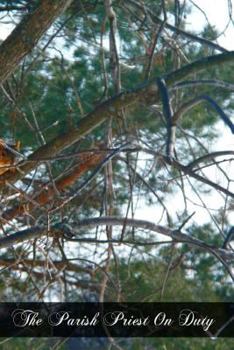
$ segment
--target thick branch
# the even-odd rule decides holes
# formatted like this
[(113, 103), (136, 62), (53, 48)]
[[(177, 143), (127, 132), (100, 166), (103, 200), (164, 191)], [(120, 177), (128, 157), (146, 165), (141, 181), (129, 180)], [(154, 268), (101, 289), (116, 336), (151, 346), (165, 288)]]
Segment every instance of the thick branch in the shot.
[[(18, 167), (20, 171), (13, 173), (9, 171), (2, 176), (0, 176), (0, 190), (4, 187), (4, 181), (8, 181), (9, 183), (13, 183), (22, 178), (28, 173), (36, 167), (35, 161), (40, 158), (46, 158), (57, 154), (74, 143), (78, 141), (102, 124), (105, 120), (111, 116), (117, 116), (119, 110), (132, 104), (139, 102), (147, 104), (158, 101), (159, 97), (157, 85), (155, 79), (151, 80), (151, 81), (139, 86), (134, 90), (123, 92), (102, 103), (80, 121), (77, 128), (55, 138), (48, 143), (37, 150), (31, 155), (28, 158), (29, 161), (21, 162)], [(207, 69), (213, 66), (231, 62), (234, 60), (234, 51), (207, 57), (194, 62), (166, 75), (164, 78), (167, 85), (170, 86), (183, 79), (190, 74), (196, 73), (204, 69)]]
[(15, 69), (26, 55), (30, 53), (42, 36), (55, 20), (72, 2), (72, 0), (41, 0), (39, 6), (32, 14), (26, 15), (20, 23), (0, 46), (0, 83), (2, 84)]
[[(177, 230), (172, 230), (166, 227), (144, 220), (131, 219), (118, 217), (95, 217), (78, 221), (73, 228), (65, 224), (57, 224), (53, 227), (51, 227), (50, 235), (61, 235), (66, 238), (70, 239), (76, 235), (79, 235), (80, 229), (84, 227), (88, 227), (91, 228), (102, 225), (109, 226), (129, 226), (152, 231), (166, 236), (176, 241), (186, 243), (190, 245), (200, 247), (225, 260), (234, 260), (234, 253), (230, 251), (212, 246), (200, 240), (185, 234)], [(33, 239), (48, 235), (47, 227), (36, 226), (31, 228), (20, 231), (5, 237), (0, 238), (0, 249), (4, 248)], [(83, 238), (83, 242), (87, 242), (87, 238)], [(117, 243), (124, 243), (120, 239)], [(82, 236), (78, 241), (82, 242)], [(133, 240), (132, 244), (136, 245)]]

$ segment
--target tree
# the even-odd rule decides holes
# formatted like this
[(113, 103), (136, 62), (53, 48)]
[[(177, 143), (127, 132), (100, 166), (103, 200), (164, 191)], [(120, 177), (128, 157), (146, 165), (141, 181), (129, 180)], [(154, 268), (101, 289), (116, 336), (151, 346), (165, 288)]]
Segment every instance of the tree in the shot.
[[(230, 219), (234, 198), (232, 172), (234, 151), (230, 149), (213, 151), (209, 145), (215, 142), (220, 134), (214, 129), (217, 122), (230, 134), (234, 134), (234, 126), (230, 116), (233, 109), (233, 89), (232, 74), (234, 54), (216, 43), (219, 33), (208, 23), (200, 35), (186, 31), (185, 17), (189, 15), (189, 8), (178, 1), (79, 1), (64, 0), (54, 1), (23, 1), (0, 1), (0, 10), (5, 20), (16, 24), (8, 38), (3, 41), (0, 47), (1, 114), (0, 119), (3, 155), (0, 185), (2, 195), (1, 208), (1, 294), (3, 300), (42, 300), (52, 297), (61, 301), (88, 300), (125, 300), (138, 299), (155, 300), (197, 300), (199, 287), (199, 300), (233, 300), (233, 293), (230, 283), (234, 278), (231, 266), (234, 256), (230, 242), (221, 247), (231, 226)], [(137, 207), (139, 202), (144, 208), (155, 208), (154, 218), (150, 221), (143, 220)], [(193, 209), (199, 207), (206, 213), (206, 223), (200, 223), (199, 213), (194, 215)], [(21, 141), (22, 147), (20, 152), (13, 149), (7, 138)], [(4, 163), (5, 153), (14, 155), (14, 163)], [(210, 198), (218, 202), (214, 210), (206, 204)], [(163, 280), (157, 293), (151, 287)], [(183, 291), (177, 288), (178, 282), (185, 287)]]

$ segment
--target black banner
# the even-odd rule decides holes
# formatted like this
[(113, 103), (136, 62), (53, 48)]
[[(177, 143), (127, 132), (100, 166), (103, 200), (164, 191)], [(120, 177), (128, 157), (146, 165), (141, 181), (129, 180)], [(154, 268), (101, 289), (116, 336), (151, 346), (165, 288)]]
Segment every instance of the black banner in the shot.
[(208, 337), (212, 338), (225, 337), (234, 337), (234, 303), (0, 303), (0, 337), (7, 337), (120, 337)]

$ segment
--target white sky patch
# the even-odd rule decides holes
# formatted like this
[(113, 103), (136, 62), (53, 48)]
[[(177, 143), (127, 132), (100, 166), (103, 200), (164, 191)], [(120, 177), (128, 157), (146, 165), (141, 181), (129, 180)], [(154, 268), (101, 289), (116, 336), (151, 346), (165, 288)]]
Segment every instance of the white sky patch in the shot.
[[(203, 10), (207, 17), (210, 24), (214, 26), (220, 32), (224, 31), (229, 21), (228, 1), (222, 0), (192, 0), (197, 5)], [(191, 14), (187, 18), (186, 23), (187, 21), (187, 29), (192, 32), (200, 32), (204, 26), (207, 22), (205, 17), (203, 13), (193, 5)], [(223, 35), (218, 38), (218, 43), (224, 47), (229, 50), (234, 50), (234, 26), (232, 22), (230, 22), (228, 27)], [(233, 2), (232, 15), (234, 19), (234, 4)], [(187, 4), (192, 5), (190, 1), (187, 1)]]
[(0, 40), (5, 40), (9, 34), (10, 34), (13, 29), (13, 28), (12, 24), (0, 24)]

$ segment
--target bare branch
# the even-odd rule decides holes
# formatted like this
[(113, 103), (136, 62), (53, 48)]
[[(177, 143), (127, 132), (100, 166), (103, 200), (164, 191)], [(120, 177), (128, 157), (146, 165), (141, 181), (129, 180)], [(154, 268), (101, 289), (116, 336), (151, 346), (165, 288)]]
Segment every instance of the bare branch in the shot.
[[(125, 225), (151, 231), (169, 237), (173, 240), (186, 243), (190, 245), (199, 247), (221, 257), (226, 260), (234, 260), (234, 253), (227, 250), (212, 246), (200, 240), (183, 233), (178, 230), (173, 230), (163, 226), (155, 224), (149, 221), (117, 217), (95, 217), (82, 220), (75, 223), (74, 228), (62, 223), (52, 227), (50, 232), (48, 233), (46, 227), (37, 226), (17, 232), (8, 236), (0, 238), (0, 249), (7, 247), (33, 239), (41, 237), (44, 235), (54, 236), (56, 234), (57, 236), (61, 235), (69, 240), (73, 239), (75, 235), (79, 235), (79, 230), (84, 227), (88, 227), (91, 228), (102, 225), (109, 226), (121, 226)], [(87, 242), (91, 240), (86, 238), (80, 238), (79, 242)], [(123, 243), (122, 241), (116, 242)]]

